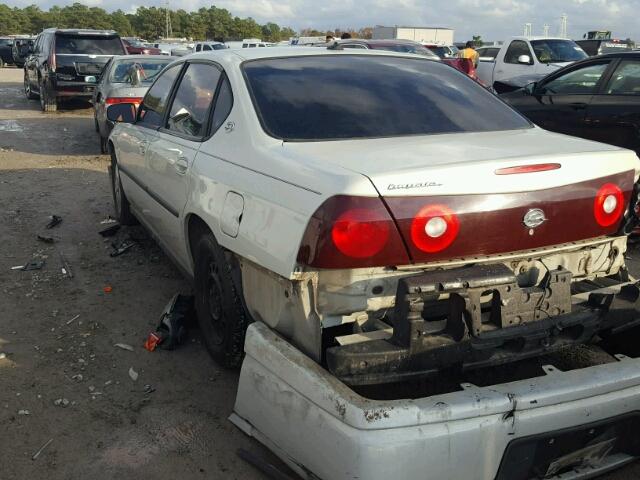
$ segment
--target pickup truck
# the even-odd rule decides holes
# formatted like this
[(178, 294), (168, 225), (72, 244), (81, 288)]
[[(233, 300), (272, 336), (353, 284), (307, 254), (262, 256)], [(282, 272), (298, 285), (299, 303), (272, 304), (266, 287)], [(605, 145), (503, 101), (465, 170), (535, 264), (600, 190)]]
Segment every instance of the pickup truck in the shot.
[(485, 57), (480, 57), (477, 69), (477, 76), (483, 84), (493, 87), (496, 82), (506, 81), (512, 78), (533, 75), (545, 76), (573, 62), (587, 58), (587, 55), (580, 46), (570, 39), (535, 37), (513, 37), (504, 43), (495, 58)]

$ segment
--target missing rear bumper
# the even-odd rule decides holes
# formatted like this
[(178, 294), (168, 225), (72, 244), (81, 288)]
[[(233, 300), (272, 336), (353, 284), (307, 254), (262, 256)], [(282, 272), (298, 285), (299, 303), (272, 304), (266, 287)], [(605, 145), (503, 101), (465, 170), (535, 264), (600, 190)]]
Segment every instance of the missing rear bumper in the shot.
[(433, 374), (446, 369), (465, 370), (502, 364), (548, 353), (571, 345), (587, 343), (597, 334), (605, 334), (634, 326), (639, 322), (637, 310), (638, 289), (637, 285), (628, 285), (619, 293), (592, 294), (585, 303), (572, 306), (571, 273), (561, 269), (549, 271), (539, 286), (520, 288), (512, 271), (501, 264), (432, 272), (399, 280), (395, 308), (388, 318), (394, 329), (391, 338), (381, 339), (332, 347), (327, 350), (326, 359), (329, 370), (341, 380), (351, 385), (363, 385), (392, 382)]

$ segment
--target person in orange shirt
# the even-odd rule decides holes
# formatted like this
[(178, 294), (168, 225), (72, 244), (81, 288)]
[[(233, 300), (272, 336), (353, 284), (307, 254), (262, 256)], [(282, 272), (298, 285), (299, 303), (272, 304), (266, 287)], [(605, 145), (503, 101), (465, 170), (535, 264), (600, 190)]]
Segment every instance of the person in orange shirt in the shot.
[(468, 59), (472, 61), (475, 68), (477, 68), (479, 59), (479, 54), (476, 52), (474, 43), (471, 40), (466, 43), (465, 49), (461, 50), (459, 54), (460, 58)]

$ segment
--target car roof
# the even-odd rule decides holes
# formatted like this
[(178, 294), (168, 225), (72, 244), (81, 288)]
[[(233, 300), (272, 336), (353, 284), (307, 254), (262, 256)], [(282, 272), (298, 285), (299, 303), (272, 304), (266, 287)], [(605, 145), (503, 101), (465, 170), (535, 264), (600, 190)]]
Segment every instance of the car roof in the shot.
[(608, 58), (615, 57), (613, 58), (623, 57), (640, 58), (640, 51), (636, 50), (630, 50), (632, 51), (626, 50), (628, 51), (623, 51), (607, 53), (599, 55), (596, 57), (589, 57), (592, 58)]
[(341, 50), (311, 47), (283, 46), (281, 47), (257, 48), (227, 49), (195, 53), (186, 58), (193, 56), (197, 58), (209, 58), (213, 60), (218, 60), (225, 59), (229, 61), (239, 58), (243, 60), (254, 60), (261, 59), (306, 56), (333, 55), (363, 55), (386, 56), (392, 56), (408, 58), (422, 58), (428, 61), (429, 57), (422, 57), (409, 53), (380, 50), (351, 49)]
[(556, 40), (573, 41), (572, 39), (557, 37), (534, 36), (529, 37), (527, 36), (513, 36), (515, 37), (511, 37), (508, 41), (517, 40), (531, 41), (544, 40)]
[(412, 40), (398, 39), (365, 39), (353, 38), (351, 39), (341, 39), (337, 40), (338, 44), (345, 43), (361, 43), (369, 45), (397, 45), (401, 44), (406, 45), (421, 45), (420, 43)]
[(106, 30), (84, 29), (57, 28), (53, 27), (55, 28), (50, 28), (43, 30), (43, 32), (50, 33), (76, 34), (99, 35), (118, 35), (114, 30)]
[(148, 55), (132, 54), (130, 55), (120, 55), (114, 57), (114, 61), (127, 60), (138, 60), (142, 61), (147, 60), (167, 60), (172, 61), (177, 59), (181, 57), (176, 57), (165, 55)]

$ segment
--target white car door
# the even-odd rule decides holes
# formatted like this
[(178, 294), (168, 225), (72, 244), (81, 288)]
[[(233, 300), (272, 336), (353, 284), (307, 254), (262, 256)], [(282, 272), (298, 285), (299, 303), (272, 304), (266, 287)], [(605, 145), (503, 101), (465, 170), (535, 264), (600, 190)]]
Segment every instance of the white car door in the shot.
[(151, 227), (170, 252), (181, 262), (187, 262), (186, 257), (182, 215), (188, 196), (190, 169), (203, 140), (207, 138), (210, 125), (211, 110), (222, 72), (220, 67), (204, 60), (195, 60), (188, 63), (182, 76), (179, 80), (162, 126), (150, 141), (147, 154), (145, 176), (149, 194), (155, 201), (150, 210)]
[(153, 204), (147, 193), (147, 182), (145, 177), (147, 150), (151, 139), (155, 137), (158, 129), (162, 123), (173, 85), (184, 65), (178, 64), (167, 69), (160, 74), (145, 96), (139, 108), (137, 121), (131, 125), (121, 124), (118, 135), (118, 164), (123, 187), (128, 199), (139, 214), (145, 217), (149, 211), (149, 205)]
[[(529, 74), (535, 72), (535, 67), (533, 53), (530, 48), (528, 42), (521, 40), (513, 40), (507, 49), (502, 60), (498, 59), (498, 63), (496, 63), (494, 74), (494, 82), (508, 79)], [(530, 61), (527, 62), (521, 62), (526, 55)]]

